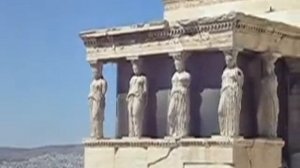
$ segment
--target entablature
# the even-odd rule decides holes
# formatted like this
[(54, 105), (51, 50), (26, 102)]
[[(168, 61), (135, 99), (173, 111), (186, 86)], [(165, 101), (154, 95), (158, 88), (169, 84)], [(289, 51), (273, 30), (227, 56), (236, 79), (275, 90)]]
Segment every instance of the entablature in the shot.
[(241, 13), (229, 13), (216, 17), (206, 17), (193, 20), (184, 20), (171, 22), (165, 21), (157, 22), (153, 22), (131, 26), (115, 28), (95, 30), (83, 32), (80, 35), (86, 47), (88, 61), (103, 60), (111, 60), (133, 56), (141, 56), (165, 54), (170, 52), (183, 51), (212, 50), (222, 50), (225, 48), (241, 48), (261, 52), (271, 50), (287, 56), (300, 57), (300, 42), (300, 28), (278, 22), (274, 22), (269, 20)]
[(300, 28), (298, 27), (279, 22), (272, 21), (267, 19), (249, 15), (240, 14), (236, 17), (236, 21), (234, 32), (234, 42), (233, 46), (239, 48), (243, 48), (254, 51), (259, 52), (270, 51), (278, 53), (286, 57), (300, 57)]

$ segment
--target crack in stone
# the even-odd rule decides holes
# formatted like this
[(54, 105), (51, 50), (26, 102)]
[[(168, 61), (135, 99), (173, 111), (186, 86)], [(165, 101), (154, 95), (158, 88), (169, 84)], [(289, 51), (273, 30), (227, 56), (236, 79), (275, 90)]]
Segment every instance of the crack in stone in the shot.
[(252, 158), (251, 155), (251, 151), (254, 146), (254, 142), (252, 142), (251, 146), (247, 147), (246, 148), (246, 152), (247, 150), (246, 154), (247, 153), (249, 165), (250, 167), (248, 168), (252, 168), (253, 166)]
[(154, 161), (151, 162), (147, 164), (147, 167), (149, 168), (153, 166), (154, 165), (159, 164), (157, 163), (161, 162), (169, 157), (172, 151), (180, 146), (179, 142), (178, 144), (177, 141), (178, 143), (178, 139), (174, 140), (176, 141), (175, 145), (173, 146), (171, 146), (166, 155), (159, 158)]

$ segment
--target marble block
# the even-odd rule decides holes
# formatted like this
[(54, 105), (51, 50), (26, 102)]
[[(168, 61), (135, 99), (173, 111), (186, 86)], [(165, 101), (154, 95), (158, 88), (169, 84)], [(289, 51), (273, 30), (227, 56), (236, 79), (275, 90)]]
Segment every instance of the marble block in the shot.
[(168, 167), (173, 168), (277, 168), (281, 166), (281, 151), (284, 144), (282, 140), (278, 139), (254, 139), (232, 138), (212, 137), (214, 138), (195, 138), (173, 139), (172, 138), (160, 139), (127, 138), (121, 139), (88, 140), (84, 142), (85, 148), (85, 168), (164, 168)]

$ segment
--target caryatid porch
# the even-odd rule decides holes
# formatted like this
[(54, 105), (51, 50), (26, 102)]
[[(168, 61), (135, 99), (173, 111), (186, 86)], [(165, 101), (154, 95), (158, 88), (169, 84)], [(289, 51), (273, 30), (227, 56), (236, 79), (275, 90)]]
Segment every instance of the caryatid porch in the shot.
[[(140, 137), (136, 139), (129, 138), (104, 140), (101, 135), (85, 141), (85, 162), (87, 168), (107, 167), (111, 168), (128, 167), (182, 167), (189, 168), (195, 165), (201, 166), (238, 167), (242, 168), (247, 167), (279, 167), (281, 163), (281, 149), (284, 143), (276, 138), (279, 108), (281, 102), (277, 96), (277, 85), (268, 85), (276, 80), (275, 71), (275, 61), (279, 58), (278, 69), (283, 68), (281, 63), (283, 59), (291, 60), (300, 56), (300, 39), (300, 30), (294, 27), (239, 13), (229, 13), (218, 17), (204, 18), (189, 21), (155, 22), (127, 27), (91, 31), (80, 33), (88, 53), (87, 60), (94, 69), (106, 62), (116, 62), (118, 66), (118, 137)], [(209, 100), (212, 96), (218, 96), (222, 81), (221, 76), (226, 65), (225, 54), (234, 62), (238, 62), (232, 67), (237, 68), (236, 75), (243, 75), (242, 81), (239, 85), (242, 97), (229, 106), (237, 105), (233, 123), (229, 122), (234, 129), (226, 132), (226, 127), (222, 137), (208, 138), (219, 133), (220, 114), (218, 108), (219, 101)], [(179, 135), (170, 133), (170, 124), (168, 114), (173, 99), (168, 97), (171, 86), (171, 78), (181, 67), (188, 73), (186, 80), (188, 89), (184, 105), (180, 105), (178, 111), (186, 111), (186, 118), (183, 122), (188, 122), (188, 126), (179, 127)], [(144, 98), (138, 98), (144, 102), (137, 105), (137, 112), (142, 111), (144, 115), (136, 117), (141, 124), (136, 124), (143, 127), (129, 130), (132, 118), (129, 114), (131, 109), (128, 101), (130, 94), (131, 80), (136, 74), (138, 81), (144, 81), (143, 85), (146, 87)], [(262, 90), (268, 90), (273, 103), (268, 103), (264, 97)], [(203, 95), (210, 88), (209, 97)], [(223, 152), (227, 157), (216, 154)], [(279, 78), (279, 85), (285, 79)], [(245, 140), (238, 136), (252, 138)], [(265, 159), (269, 152), (274, 153)], [(257, 139), (266, 137), (271, 139)], [(178, 106), (178, 101), (173, 104)], [(175, 122), (177, 127), (180, 122)], [(266, 125), (263, 121), (269, 121)], [(265, 112), (266, 108), (271, 110)]]

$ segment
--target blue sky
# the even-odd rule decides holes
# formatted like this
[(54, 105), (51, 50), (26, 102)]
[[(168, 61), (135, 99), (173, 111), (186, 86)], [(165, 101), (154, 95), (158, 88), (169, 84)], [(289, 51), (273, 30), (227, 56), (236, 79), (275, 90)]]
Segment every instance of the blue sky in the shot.
[[(36, 0), (0, 0), (0, 108), (0, 146), (8, 146), (29, 147), (56, 144), (81, 143), (82, 139), (89, 135), (89, 115), (87, 97), (91, 75), (89, 66), (85, 60), (85, 51), (81, 40), (78, 35), (80, 31), (91, 28), (108, 27), (138, 23), (153, 20), (160, 20), (163, 16), (163, 8), (161, 0)], [(115, 98), (116, 76), (114, 66), (109, 64), (105, 66), (104, 74), (109, 83), (106, 113), (105, 136), (113, 136), (115, 129)]]

